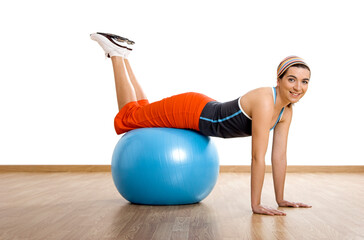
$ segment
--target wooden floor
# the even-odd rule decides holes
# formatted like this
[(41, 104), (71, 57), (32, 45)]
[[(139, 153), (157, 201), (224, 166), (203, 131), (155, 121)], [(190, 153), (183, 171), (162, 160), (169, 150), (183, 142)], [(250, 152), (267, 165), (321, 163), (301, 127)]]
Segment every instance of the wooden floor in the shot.
[[(281, 239), (364, 239), (364, 174), (356, 173), (351, 174), (343, 173), (334, 174), (320, 173), (288, 173), (286, 183), (286, 200), (299, 201), (313, 205), (311, 209), (278, 208), (286, 212), (288, 216), (266, 216), (252, 214), (250, 207), (250, 173), (221, 173), (217, 184), (211, 194), (199, 204), (179, 206), (146, 206), (130, 204), (120, 196), (113, 184), (110, 173), (0, 173), (0, 239), (134, 239), (158, 239), (162, 240), (175, 239)], [(271, 174), (267, 172), (262, 197), (264, 205), (276, 206)]]

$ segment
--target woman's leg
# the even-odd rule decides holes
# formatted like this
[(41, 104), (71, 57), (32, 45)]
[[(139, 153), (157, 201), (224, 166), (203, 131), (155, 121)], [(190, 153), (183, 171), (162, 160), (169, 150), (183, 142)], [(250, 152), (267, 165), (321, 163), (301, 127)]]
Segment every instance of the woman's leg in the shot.
[(122, 43), (126, 42), (130, 45), (134, 44), (134, 42), (122, 37), (113, 34), (103, 33), (98, 32), (90, 35), (91, 39), (97, 41), (104, 51), (106, 56), (111, 58), (114, 72), (115, 82), (119, 111), (129, 102), (147, 99), (141, 87), (137, 81), (128, 60), (124, 59), (130, 52), (132, 49)]
[(130, 65), (130, 63), (128, 59), (124, 59), (124, 60), (128, 74), (129, 74), (129, 78), (132, 84), (133, 85), (137, 100), (147, 99), (147, 98), (141, 87), (136, 78), (134, 74)]
[(123, 106), (130, 102), (139, 100), (137, 98), (137, 96), (135, 90), (126, 73), (125, 63), (122, 57), (118, 56), (113, 56), (111, 57), (114, 73), (115, 82), (117, 98), (118, 103), (119, 111), (121, 110)]

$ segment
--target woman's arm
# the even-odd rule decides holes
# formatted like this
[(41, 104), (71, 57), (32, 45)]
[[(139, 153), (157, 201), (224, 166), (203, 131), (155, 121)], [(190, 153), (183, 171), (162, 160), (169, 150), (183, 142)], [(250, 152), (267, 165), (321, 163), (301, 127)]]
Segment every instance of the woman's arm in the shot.
[(256, 102), (252, 111), (252, 152), (251, 175), (251, 206), (254, 213), (273, 215), (284, 215), (284, 213), (280, 211), (267, 207), (261, 205), (261, 193), (264, 180), (265, 170), (265, 156), (267, 149), (269, 137), (270, 125), (271, 120), (273, 112), (272, 103), (268, 100), (263, 99), (259, 99), (257, 103)]
[(272, 154), (272, 169), (276, 200), (277, 204), (281, 207), (312, 207), (308, 205), (301, 203), (292, 202), (284, 200), (284, 190), (286, 171), (287, 163), (287, 159), (286, 155), (287, 147), (288, 134), (291, 121), (292, 117), (292, 107), (286, 107), (282, 121), (278, 123), (274, 131), (273, 139)]
[(272, 169), (274, 185), (275, 191), (276, 201), (279, 205), (279, 202), (283, 201), (284, 197), (284, 187), (286, 172), (287, 160), (286, 156), (287, 146), (287, 142), (289, 129), (292, 117), (292, 107), (286, 107), (284, 113), (282, 120), (278, 123), (274, 130), (272, 150)]

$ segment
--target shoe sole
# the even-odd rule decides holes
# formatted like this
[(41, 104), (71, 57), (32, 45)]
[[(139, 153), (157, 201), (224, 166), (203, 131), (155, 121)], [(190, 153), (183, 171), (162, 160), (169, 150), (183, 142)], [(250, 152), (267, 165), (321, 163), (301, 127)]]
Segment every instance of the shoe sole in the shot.
[(135, 43), (134, 41), (127, 39), (129, 38), (122, 37), (118, 35), (107, 33), (97, 32), (97, 34), (104, 35), (102, 36), (113, 38), (117, 41), (120, 42), (125, 43), (125, 42), (129, 45), (134, 45)]
[(90, 34), (91, 39), (96, 41), (100, 41), (104, 42), (107, 46), (107, 42), (105, 42), (106, 38), (108, 41), (108, 42), (112, 43), (112, 44), (117, 46), (118, 47), (130, 50), (131, 52), (132, 50), (132, 49), (125, 46), (121, 45), (116, 42), (115, 41), (112, 36), (96, 33), (92, 33), (94, 34)]

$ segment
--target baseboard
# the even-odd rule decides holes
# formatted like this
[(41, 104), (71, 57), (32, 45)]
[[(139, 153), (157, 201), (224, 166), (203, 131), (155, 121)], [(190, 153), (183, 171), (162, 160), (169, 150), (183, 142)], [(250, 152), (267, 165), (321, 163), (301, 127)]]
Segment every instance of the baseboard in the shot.
[[(327, 166), (305, 165), (288, 165), (287, 168), (286, 172), (291, 173), (314, 173), (318, 172), (331, 173), (364, 173), (364, 165), (333, 165)], [(220, 172), (234, 172), (238, 173), (249, 172), (251, 171), (251, 166), (247, 165), (223, 165), (221, 166), (220, 167)], [(272, 173), (272, 166), (270, 165), (266, 165), (266, 172)]]
[(0, 165), (0, 172), (110, 172), (111, 170), (111, 166), (109, 165)]
[[(4, 173), (5, 172), (111, 172), (111, 165), (0, 165), (0, 172)], [(364, 165), (328, 166), (321, 166), (307, 165), (303, 166), (295, 165), (287, 166), (287, 173), (314, 173), (318, 172), (331, 173), (364, 173)], [(247, 173), (251, 171), (251, 166), (247, 165), (220, 165), (220, 172), (223, 173), (231, 172), (232, 173)], [(266, 165), (266, 172), (272, 172), (272, 169), (271, 165)]]

